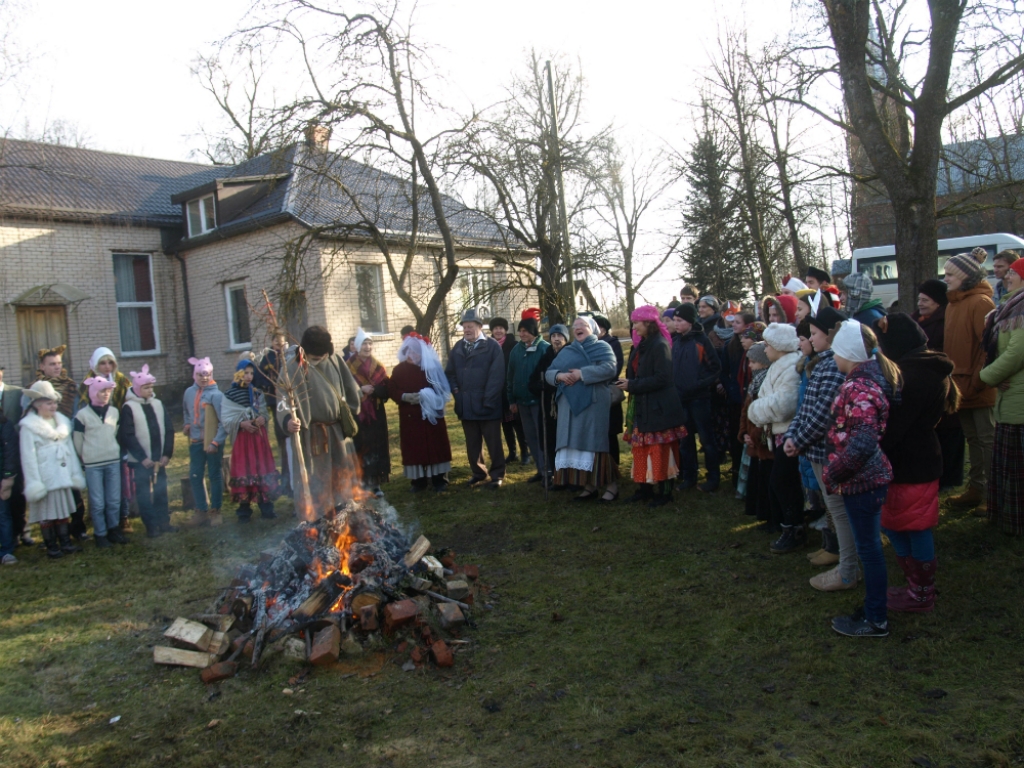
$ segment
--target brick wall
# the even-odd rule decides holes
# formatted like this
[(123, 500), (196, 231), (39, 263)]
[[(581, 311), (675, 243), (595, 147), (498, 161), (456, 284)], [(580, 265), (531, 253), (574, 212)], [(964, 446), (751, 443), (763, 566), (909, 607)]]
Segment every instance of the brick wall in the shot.
[[(0, 217), (0, 296), (4, 304), (0, 312), (0, 363), (6, 366), (6, 381), (21, 384), (21, 355), (16, 311), (8, 302), (33, 287), (60, 282), (84, 291), (90, 298), (67, 308), (67, 325), (72, 376), (79, 381), (86, 376), (89, 358), (96, 347), (107, 346), (117, 353), (121, 371), (136, 370), (147, 362), (157, 379), (159, 389), (180, 385), (181, 374), (175, 362), (183, 357), (185, 349), (181, 284), (177, 263), (160, 250), (160, 229), (123, 225), (34, 221)], [(159, 354), (128, 355), (121, 352), (112, 255), (116, 252), (150, 254), (155, 292)]]

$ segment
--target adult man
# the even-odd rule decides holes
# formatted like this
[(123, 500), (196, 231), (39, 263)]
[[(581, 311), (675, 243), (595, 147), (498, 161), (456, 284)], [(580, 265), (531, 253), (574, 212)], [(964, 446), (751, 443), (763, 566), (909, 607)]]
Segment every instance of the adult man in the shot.
[(540, 407), (539, 398), (530, 391), (529, 382), (541, 358), (551, 345), (540, 337), (538, 321), (532, 317), (524, 317), (518, 325), (519, 341), (512, 350), (507, 364), (506, 383), (507, 396), (511, 411), (519, 415), (529, 449), (535, 458), (538, 471), (528, 482), (537, 482), (544, 479), (543, 468), (547, 466), (546, 455), (541, 438)]
[[(296, 355), (286, 359), (285, 365), (293, 391), (291, 398), (286, 398), (282, 379), (278, 378), (278, 397), (294, 404), (295, 412), (285, 408), (278, 409), (277, 417), (292, 439), (300, 441), (302, 458), (308, 474), (311, 510), (298, 506), (299, 515), (313, 518), (330, 517), (352, 497), (352, 489), (357, 486), (355, 448), (351, 438), (357, 433), (357, 423), (354, 415), (359, 409), (360, 393), (353, 376), (341, 356), (336, 354), (331, 334), (322, 326), (311, 326), (304, 331)], [(292, 476), (297, 482), (300, 475), (299, 456), (293, 451)], [(296, 486), (297, 505), (305, 502)]]
[(445, 371), (454, 399), (455, 412), (462, 422), (470, 468), (474, 474), (467, 484), (473, 486), (488, 480), (488, 469), (483, 459), (484, 442), (491, 460), (488, 488), (494, 490), (502, 486), (505, 476), (506, 464), (501, 435), (502, 395), (505, 390), (505, 363), (502, 348), (495, 339), (485, 337), (482, 333), (483, 320), (475, 309), (469, 309), (462, 316), (463, 340), (456, 342), (449, 355)]
[(1008, 291), (1008, 289), (1004, 282), (1004, 280), (1011, 264), (1020, 258), (1016, 252), (1011, 250), (1005, 250), (997, 253), (993, 260), (993, 270), (997, 281), (995, 287), (994, 301), (997, 306), (1001, 303), (1002, 299)]
[(681, 442), (681, 462), (682, 482), (677, 486), (677, 490), (687, 490), (697, 485), (698, 466), (696, 440), (698, 434), (704, 449), (707, 479), (699, 488), (707, 493), (718, 489), (720, 481), (720, 457), (712, 405), (712, 393), (720, 382), (721, 361), (699, 322), (697, 308), (690, 304), (683, 304), (676, 308), (672, 318), (672, 348), (673, 378), (684, 412), (684, 424), (689, 435)]
[(841, 291), (843, 306), (851, 318), (870, 328), (874, 328), (874, 322), (887, 314), (879, 299), (872, 299), (873, 287), (873, 281), (867, 273), (860, 272), (849, 275), (844, 279)]
[[(510, 404), (503, 388), (502, 403), (502, 430), (508, 449), (507, 462), (516, 461), (521, 454), (523, 464), (528, 464), (530, 459), (522, 422), (518, 415), (510, 409)], [(489, 323), (492, 338), (501, 346), (505, 363), (506, 373), (511, 352), (517, 344), (516, 339), (508, 334), (508, 320), (501, 317), (492, 317)]]
[(825, 270), (811, 266), (807, 270), (804, 281), (808, 289), (826, 291), (831, 283), (831, 277)]

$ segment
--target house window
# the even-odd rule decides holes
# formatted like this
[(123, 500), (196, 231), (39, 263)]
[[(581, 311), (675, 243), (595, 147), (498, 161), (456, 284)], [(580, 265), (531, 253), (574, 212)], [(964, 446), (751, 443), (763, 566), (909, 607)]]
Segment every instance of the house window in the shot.
[(249, 318), (249, 309), (247, 301), (244, 282), (225, 284), (225, 296), (228, 319), (229, 339), (229, 345), (231, 349), (251, 349), (251, 332)]
[(216, 228), (215, 198), (212, 194), (202, 198), (187, 202), (187, 212), (189, 237), (196, 237)]
[(151, 256), (147, 254), (113, 254), (116, 301), (122, 354), (137, 354), (159, 352), (158, 332), (151, 264)]
[(360, 314), (360, 325), (366, 332), (386, 333), (387, 329), (383, 285), (382, 270), (379, 265), (355, 264), (355, 275)]
[(457, 286), (461, 303), (460, 312), (475, 307), (482, 316), (489, 316), (494, 293), (494, 274), (492, 270), (486, 269), (473, 269), (461, 268), (457, 278)]

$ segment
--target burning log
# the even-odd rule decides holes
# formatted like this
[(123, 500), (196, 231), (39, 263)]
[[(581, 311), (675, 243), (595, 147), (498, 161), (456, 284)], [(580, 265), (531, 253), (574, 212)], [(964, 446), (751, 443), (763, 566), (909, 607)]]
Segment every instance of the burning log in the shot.
[(300, 620), (311, 618), (319, 615), (327, 611), (345, 589), (351, 587), (353, 582), (349, 577), (336, 570), (318, 585), (313, 591), (291, 614), (293, 619)]

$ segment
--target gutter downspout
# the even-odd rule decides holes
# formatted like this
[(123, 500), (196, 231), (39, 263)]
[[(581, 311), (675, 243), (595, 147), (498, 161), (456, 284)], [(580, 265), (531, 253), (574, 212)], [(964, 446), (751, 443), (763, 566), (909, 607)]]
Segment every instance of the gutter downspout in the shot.
[(188, 282), (186, 262), (179, 251), (175, 250), (173, 255), (180, 265), (180, 270), (183, 288), (183, 293), (186, 333), (189, 352), (190, 357), (196, 357), (195, 344), (192, 322), (190, 296)]

